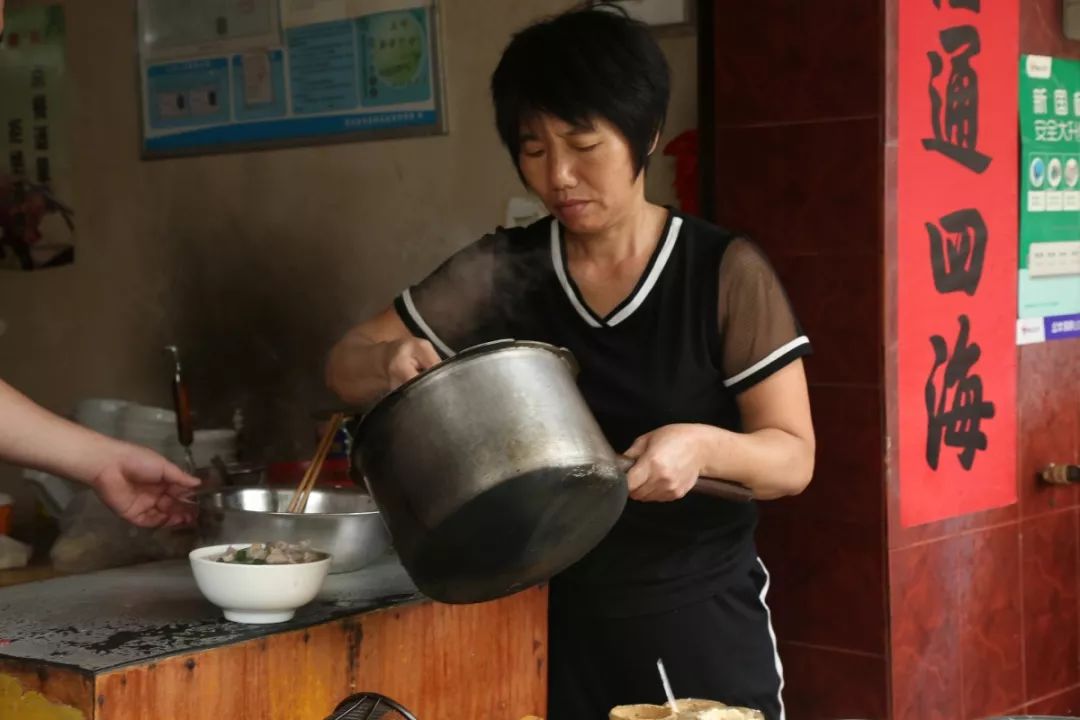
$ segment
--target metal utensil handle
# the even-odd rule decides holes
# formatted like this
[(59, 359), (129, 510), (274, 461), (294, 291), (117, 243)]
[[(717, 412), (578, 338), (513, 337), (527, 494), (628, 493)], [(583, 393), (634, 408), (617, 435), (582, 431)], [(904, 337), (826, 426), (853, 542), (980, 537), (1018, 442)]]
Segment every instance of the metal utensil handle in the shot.
[[(753, 494), (750, 489), (740, 484), (729, 481), (703, 477), (699, 477), (690, 492), (738, 502), (750, 502), (753, 498)], [(633, 466), (634, 461), (624, 456), (617, 456), (617, 464), (620, 470), (625, 473)]]
[(172, 384), (172, 391), (177, 423), (178, 439), (181, 446), (188, 449), (193, 443), (193, 425), (188, 392), (182, 370), (178, 346), (170, 345), (165, 349), (172, 354), (174, 369)]
[(739, 502), (750, 502), (754, 496), (750, 489), (740, 484), (729, 481), (699, 477), (691, 492)]

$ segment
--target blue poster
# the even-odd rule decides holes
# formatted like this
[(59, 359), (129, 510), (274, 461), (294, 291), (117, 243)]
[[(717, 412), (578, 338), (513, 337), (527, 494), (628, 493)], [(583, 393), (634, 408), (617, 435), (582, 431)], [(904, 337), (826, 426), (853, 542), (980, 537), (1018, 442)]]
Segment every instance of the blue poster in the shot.
[[(297, 18), (294, 12), (286, 28), (279, 17), (277, 0), (251, 0), (255, 10), (234, 22), (218, 22), (215, 0), (189, 0), (189, 10), (173, 12), (170, 6), (139, 0), (140, 66), (142, 76), (144, 152), (150, 155), (208, 152), (284, 143), (292, 145), (320, 141), (438, 133), (445, 132), (445, 113), (442, 103), (434, 4), (357, 16)], [(160, 47), (153, 45), (154, 37), (169, 39)]]

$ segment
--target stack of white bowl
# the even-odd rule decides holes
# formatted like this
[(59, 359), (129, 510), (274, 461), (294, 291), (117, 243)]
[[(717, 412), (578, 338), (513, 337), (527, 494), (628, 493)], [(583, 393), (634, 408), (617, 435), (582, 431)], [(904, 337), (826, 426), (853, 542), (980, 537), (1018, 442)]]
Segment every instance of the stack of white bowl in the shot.
[[(121, 438), (133, 443), (145, 446), (181, 465), (187, 460), (177, 437), (176, 414), (171, 410), (130, 404), (121, 415), (119, 425)], [(210, 467), (212, 459), (216, 456), (227, 464), (237, 461), (237, 432), (228, 428), (195, 430), (193, 434), (192, 452), (196, 467), (201, 468)]]
[[(192, 452), (196, 467), (201, 468), (210, 467), (214, 456), (219, 457), (226, 465), (237, 462), (237, 434), (235, 430), (227, 428), (195, 430), (193, 434)], [(174, 437), (172, 450), (170, 456), (175, 462), (182, 463), (184, 458), (183, 449)]]
[(74, 419), (77, 423), (105, 435), (112, 437), (120, 437), (120, 419), (126, 409), (133, 404), (128, 401), (108, 398), (89, 398), (79, 402), (75, 408)]
[(177, 429), (175, 412), (168, 409), (130, 404), (120, 413), (118, 426), (120, 439), (149, 448), (165, 456), (172, 457), (176, 443)]

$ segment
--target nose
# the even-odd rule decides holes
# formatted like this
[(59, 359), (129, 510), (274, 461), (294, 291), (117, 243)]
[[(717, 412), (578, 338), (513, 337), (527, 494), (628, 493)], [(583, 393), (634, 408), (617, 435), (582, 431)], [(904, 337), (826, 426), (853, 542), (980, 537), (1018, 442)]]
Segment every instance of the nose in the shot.
[(557, 148), (548, 151), (548, 165), (547, 169), (550, 186), (555, 190), (563, 190), (570, 189), (576, 186), (576, 174), (572, 154), (561, 148)]

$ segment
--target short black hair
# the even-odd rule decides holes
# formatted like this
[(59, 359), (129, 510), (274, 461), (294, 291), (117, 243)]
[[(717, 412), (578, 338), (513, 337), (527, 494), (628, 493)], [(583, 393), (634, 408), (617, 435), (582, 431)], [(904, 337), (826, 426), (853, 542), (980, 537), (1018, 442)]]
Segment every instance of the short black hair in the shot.
[(491, 78), (491, 89), (498, 131), (515, 164), (519, 168), (520, 122), (536, 113), (546, 113), (573, 124), (586, 125), (597, 116), (611, 122), (628, 140), (636, 174), (646, 168), (652, 143), (665, 123), (670, 93), (670, 70), (662, 51), (646, 25), (629, 17), (620, 7), (601, 3), (581, 9), (575, 9), (532, 25), (514, 35)]

